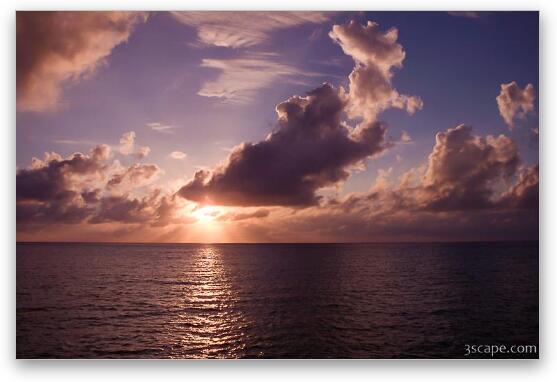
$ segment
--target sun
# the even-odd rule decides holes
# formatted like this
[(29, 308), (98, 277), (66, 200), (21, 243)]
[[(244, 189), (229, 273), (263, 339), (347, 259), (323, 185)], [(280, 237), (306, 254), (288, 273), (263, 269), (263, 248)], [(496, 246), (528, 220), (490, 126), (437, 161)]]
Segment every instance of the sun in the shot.
[(209, 205), (197, 205), (199, 206), (190, 212), (191, 216), (195, 218), (196, 222), (191, 226), (191, 230), (189, 232), (194, 242), (212, 243), (225, 242), (228, 238), (227, 229), (226, 227), (219, 218), (225, 213), (225, 210), (221, 208)]
[(203, 223), (210, 223), (214, 221), (220, 215), (221, 211), (217, 208), (213, 206), (202, 206), (204, 207), (197, 208), (192, 214), (197, 220), (198, 222)]

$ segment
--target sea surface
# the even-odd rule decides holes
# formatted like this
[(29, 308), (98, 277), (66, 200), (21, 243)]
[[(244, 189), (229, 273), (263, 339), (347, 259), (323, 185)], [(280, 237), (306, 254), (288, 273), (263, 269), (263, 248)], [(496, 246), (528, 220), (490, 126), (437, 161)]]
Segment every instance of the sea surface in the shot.
[[(519, 243), (415, 244), (175, 244), (17, 244), (17, 332), (16, 345), (18, 358), (474, 358), (491, 358), (484, 354), (466, 355), (465, 345), (538, 345), (538, 242)], [(538, 354), (498, 354), (494, 357), (538, 358)]]

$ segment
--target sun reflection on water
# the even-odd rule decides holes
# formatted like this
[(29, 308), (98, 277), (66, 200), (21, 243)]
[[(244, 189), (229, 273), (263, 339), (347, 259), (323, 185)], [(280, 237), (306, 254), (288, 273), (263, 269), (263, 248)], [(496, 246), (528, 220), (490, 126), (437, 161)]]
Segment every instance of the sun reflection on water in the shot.
[(201, 248), (195, 253), (192, 265), (193, 269), (187, 273), (194, 276), (184, 284), (183, 312), (179, 318), (180, 322), (175, 323), (183, 328), (182, 345), (186, 356), (209, 357), (224, 357), (228, 358), (241, 357), (246, 343), (244, 339), (246, 325), (244, 317), (237, 307), (238, 299), (230, 282), (230, 278), (223, 261), (223, 255), (216, 246), (207, 245)]

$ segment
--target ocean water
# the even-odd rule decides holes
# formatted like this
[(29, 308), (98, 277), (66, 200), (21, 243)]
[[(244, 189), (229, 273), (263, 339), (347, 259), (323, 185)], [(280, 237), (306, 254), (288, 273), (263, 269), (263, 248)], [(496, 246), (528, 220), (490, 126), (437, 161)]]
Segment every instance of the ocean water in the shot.
[[(465, 345), (538, 345), (538, 242), (523, 243), (417, 244), (232, 244), (225, 245), (163, 244), (17, 244), (17, 332), (16, 345), (18, 358), (453, 358), (492, 357), (484, 354), (466, 355)], [(496, 354), (495, 357), (538, 358), (537, 354)]]

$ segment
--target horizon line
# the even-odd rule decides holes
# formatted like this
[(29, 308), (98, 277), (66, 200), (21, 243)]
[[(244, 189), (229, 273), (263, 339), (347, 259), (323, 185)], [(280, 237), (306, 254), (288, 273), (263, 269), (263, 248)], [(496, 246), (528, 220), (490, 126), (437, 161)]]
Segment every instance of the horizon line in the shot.
[(471, 240), (437, 241), (372, 241), (334, 242), (136, 242), (114, 241), (16, 241), (16, 244), (89, 244), (124, 245), (263, 245), (289, 245), (328, 244), (333, 245), (344, 244), (406, 244), (455, 244), (464, 243), (468, 244), (481, 243), (514, 243), (539, 242), (539, 238), (535, 239), (505, 240)]

